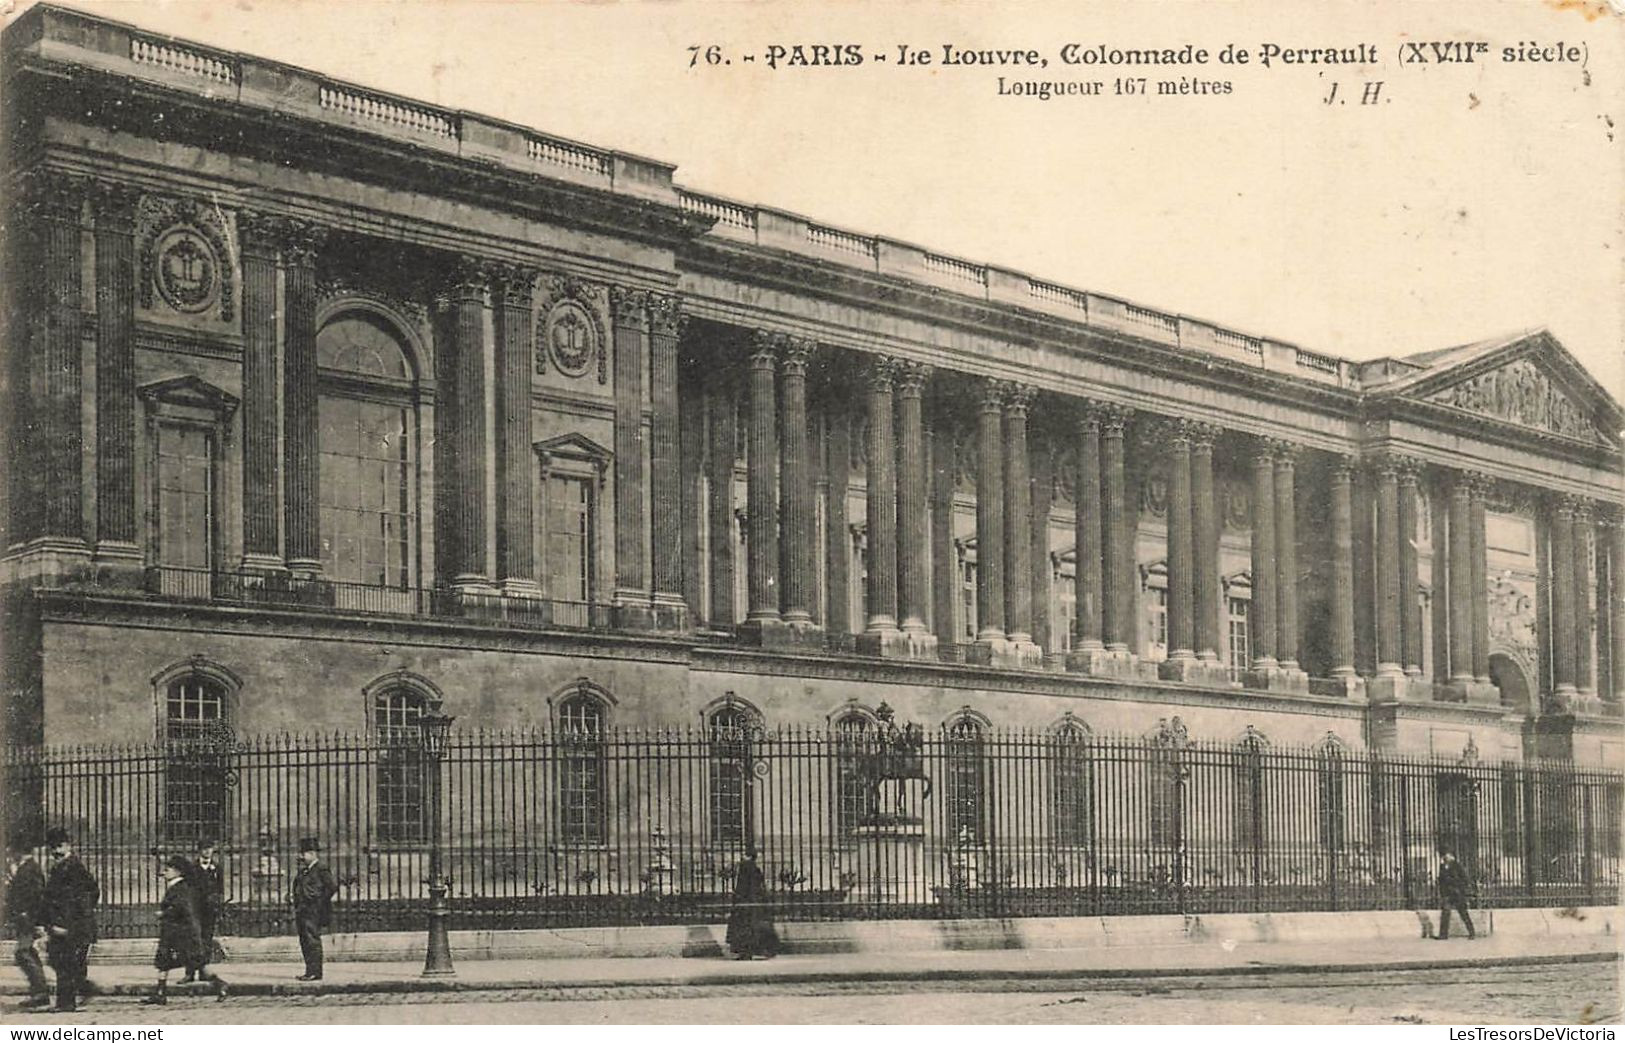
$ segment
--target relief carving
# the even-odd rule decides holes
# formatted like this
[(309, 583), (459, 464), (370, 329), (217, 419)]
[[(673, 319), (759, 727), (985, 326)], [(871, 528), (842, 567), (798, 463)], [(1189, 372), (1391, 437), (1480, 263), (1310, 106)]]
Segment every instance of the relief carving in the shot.
[(606, 288), (570, 275), (553, 275), (543, 279), (534, 346), (535, 372), (539, 375), (546, 373), (550, 365), (565, 377), (582, 378), (595, 370), (598, 385), (608, 384), (608, 333), (605, 318)]
[(1525, 662), (1534, 662), (1538, 655), (1534, 592), (1505, 576), (1495, 576), (1490, 579), (1488, 587), (1489, 609), (1489, 626), (1492, 648), (1504, 649)]
[(228, 245), (228, 230), (219, 211), (192, 200), (167, 198), (149, 195), (141, 198), (136, 224), (141, 229), (138, 252), (140, 305), (150, 311), (160, 302), (176, 312), (189, 315), (215, 314), (222, 323), (235, 320), (235, 286)]
[(1583, 410), (1560, 389), (1530, 359), (1519, 359), (1503, 367), (1482, 374), (1429, 396), (1430, 401), (1574, 438), (1601, 442), (1598, 430)]

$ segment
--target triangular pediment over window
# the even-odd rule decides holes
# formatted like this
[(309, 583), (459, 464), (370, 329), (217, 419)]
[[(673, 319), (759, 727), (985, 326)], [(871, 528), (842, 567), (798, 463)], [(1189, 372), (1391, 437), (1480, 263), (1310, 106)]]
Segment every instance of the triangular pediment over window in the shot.
[(562, 457), (589, 460), (601, 466), (609, 464), (613, 457), (611, 451), (585, 436), (578, 433), (572, 433), (533, 443), (533, 451), (544, 457)]
[(1410, 372), (1370, 389), (1376, 396), (1401, 398), (1459, 414), (1468, 414), (1482, 422), (1509, 426), (1594, 445), (1616, 446), (1624, 419), (1619, 405), (1551, 334), (1541, 330), (1501, 339), (1403, 358)]
[(150, 403), (176, 407), (185, 407), (215, 414), (222, 420), (229, 418), (237, 408), (240, 401), (237, 397), (197, 376), (187, 375), (159, 381), (145, 385), (137, 390), (140, 397)]

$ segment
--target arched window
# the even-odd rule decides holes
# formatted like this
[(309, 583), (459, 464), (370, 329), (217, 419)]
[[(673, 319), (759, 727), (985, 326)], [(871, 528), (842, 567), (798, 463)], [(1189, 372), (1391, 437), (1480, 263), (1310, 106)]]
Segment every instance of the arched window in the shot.
[(557, 715), (560, 776), (559, 787), (561, 838), (567, 844), (594, 845), (606, 843), (607, 837), (606, 779), (604, 742), (607, 723), (607, 707), (592, 691), (582, 689), (560, 702)]
[(230, 720), (227, 690), (222, 682), (199, 672), (188, 672), (169, 681), (164, 691), (165, 707), (164, 732), (166, 767), (164, 795), (165, 835), (169, 842), (194, 844), (205, 839), (220, 840), (226, 832), (228, 820), (230, 751), (234, 735)]
[(340, 582), (405, 589), (416, 583), (417, 509), (415, 374), (397, 333), (372, 313), (353, 309), (330, 320), (318, 334), (316, 347), (319, 367), (320, 525), (324, 574)]
[(1346, 846), (1345, 762), (1348, 751), (1341, 741), (1330, 736), (1317, 747), (1317, 809), (1320, 826), (1319, 833), (1322, 848), (1333, 857)]
[(837, 837), (851, 837), (858, 826), (864, 822), (870, 813), (870, 794), (871, 782), (864, 770), (864, 756), (871, 751), (876, 734), (873, 721), (867, 714), (850, 709), (834, 721), (834, 733), (836, 758), (835, 795)]
[(1182, 786), (1185, 768), (1183, 750), (1188, 741), (1185, 726), (1178, 716), (1163, 721), (1147, 739), (1146, 768), (1146, 782), (1149, 843), (1154, 847), (1163, 848), (1177, 847), (1181, 843), (1183, 829)]
[(375, 808), (378, 840), (385, 842), (413, 843), (422, 841), (427, 832), (424, 805), (424, 764), (419, 721), (425, 709), (425, 700), (422, 694), (409, 688), (395, 687), (376, 693), (372, 701), (372, 725), (379, 747), (375, 786)]
[(984, 749), (985, 731), (982, 722), (971, 713), (962, 713), (948, 723), (945, 739), (947, 824), (953, 842), (965, 844), (982, 844), (988, 839), (986, 766)]
[(1093, 844), (1095, 831), (1093, 760), (1089, 728), (1069, 713), (1047, 735), (1054, 821), (1053, 833), (1056, 844), (1063, 847), (1087, 847)]
[(1256, 859), (1260, 857), (1265, 835), (1263, 825), (1265, 816), (1264, 758), (1269, 745), (1267, 738), (1249, 725), (1234, 753), (1232, 782), (1233, 805), (1233, 835), (1237, 851)]
[(758, 723), (757, 717), (748, 706), (729, 700), (709, 713), (707, 719), (709, 778), (708, 790), (710, 839), (715, 844), (747, 844), (753, 840), (750, 777), (753, 733)]

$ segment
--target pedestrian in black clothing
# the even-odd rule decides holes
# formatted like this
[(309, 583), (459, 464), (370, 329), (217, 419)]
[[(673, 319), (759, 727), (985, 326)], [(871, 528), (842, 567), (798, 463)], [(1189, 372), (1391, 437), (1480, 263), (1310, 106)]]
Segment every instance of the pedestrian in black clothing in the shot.
[(332, 902), (337, 886), (329, 869), (319, 861), (319, 846), (315, 838), (305, 837), (300, 842), (300, 857), (302, 864), (293, 881), (290, 900), (294, 908), (295, 924), (305, 964), (305, 973), (298, 977), (303, 981), (320, 980), (323, 976), (324, 955), (321, 931), (331, 923)]
[(76, 998), (92, 991), (86, 971), (89, 949), (97, 939), (96, 906), (99, 900), (99, 885), (72, 850), (71, 839), (65, 828), (55, 827), (46, 834), (53, 861), (45, 886), (43, 911), (39, 922), (46, 932), (48, 960), (56, 972), (56, 1001), (52, 1013), (70, 1013), (82, 1009)]
[(222, 1000), (227, 996), (226, 982), (207, 971), (207, 954), (201, 928), (201, 899), (188, 877), (194, 867), (185, 857), (175, 855), (164, 860), (161, 871), (165, 881), (165, 892), (160, 905), (159, 939), (154, 961), (160, 977), (153, 993), (143, 1003), (162, 1005), (167, 1003), (167, 986), (169, 971), (186, 968), (189, 980), (199, 976), (213, 984), (217, 999)]
[(725, 940), (737, 959), (767, 959), (776, 956), (779, 942), (770, 913), (764, 875), (756, 860), (755, 850), (748, 850), (736, 869), (734, 885), (734, 901)]
[(14, 962), (27, 979), (30, 996), (21, 1005), (25, 1008), (48, 1006), (51, 1000), (50, 987), (36, 943), (42, 933), (39, 924), (43, 908), (46, 879), (30, 845), (25, 841), (13, 837), (11, 843), (5, 909), (6, 921), (12, 931), (15, 949)]
[(1467, 907), (1471, 886), (1465, 867), (1448, 851), (1443, 851), (1436, 883), (1441, 906), (1439, 931), (1436, 936), (1437, 940), (1448, 940), (1451, 911), (1459, 913), (1470, 940), (1476, 937), (1475, 928)]
[(188, 968), (182, 983), (189, 983), (201, 975), (206, 981), (211, 977), (204, 972), (207, 964), (216, 961), (219, 950), (215, 937), (224, 902), (223, 871), (217, 859), (217, 844), (211, 840), (200, 843), (196, 861), (187, 863), (186, 877), (198, 904), (198, 921), (202, 940), (201, 961), (197, 966)]

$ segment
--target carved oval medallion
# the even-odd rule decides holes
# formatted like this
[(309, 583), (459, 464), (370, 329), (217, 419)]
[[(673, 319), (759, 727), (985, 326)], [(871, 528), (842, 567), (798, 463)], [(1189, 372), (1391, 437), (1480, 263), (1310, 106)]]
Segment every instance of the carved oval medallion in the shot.
[(162, 298), (176, 311), (193, 314), (208, 310), (217, 298), (219, 286), (219, 267), (212, 247), (202, 235), (190, 227), (180, 226), (165, 233), (160, 239), (156, 253), (155, 281)]
[(582, 305), (572, 300), (565, 300), (557, 303), (548, 315), (544, 334), (550, 355), (560, 372), (578, 378), (586, 373), (598, 353), (598, 331), (595, 323)]

